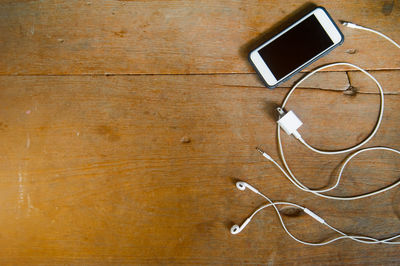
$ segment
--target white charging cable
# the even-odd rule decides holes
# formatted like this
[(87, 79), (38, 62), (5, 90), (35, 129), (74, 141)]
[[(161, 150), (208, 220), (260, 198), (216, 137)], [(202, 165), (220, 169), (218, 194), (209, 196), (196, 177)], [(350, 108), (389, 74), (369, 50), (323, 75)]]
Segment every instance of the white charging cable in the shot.
[[(322, 218), (310, 210), (302, 206), (293, 203), (287, 202), (273, 202), (266, 196), (257, 190), (257, 189), (245, 182), (240, 181), (236, 183), (236, 187), (243, 192), (246, 188), (259, 195), (268, 201), (269, 203), (264, 205), (260, 207), (256, 210), (240, 225), (233, 225), (231, 228), (231, 233), (236, 234), (240, 233), (251, 221), (256, 214), (262, 210), (268, 207), (272, 206), (277, 214), (281, 224), (286, 233), (293, 239), (298, 242), (302, 244), (313, 246), (321, 246), (326, 245), (341, 239), (350, 239), (354, 241), (366, 244), (400, 244), (400, 242), (392, 241), (393, 240), (400, 237), (400, 235), (396, 235), (385, 239), (378, 239), (366, 236), (356, 235), (349, 235), (335, 228), (330, 225)], [(300, 209), (305, 213), (320, 223), (324, 225), (334, 231), (340, 234), (341, 236), (323, 242), (317, 243), (309, 242), (301, 240), (294, 236), (287, 228), (284, 222), (277, 205), (285, 205), (294, 207)]]
[(400, 45), (393, 40), (389, 37), (382, 33), (378, 31), (374, 30), (373, 29), (358, 25), (354, 23), (346, 21), (340, 21), (342, 25), (346, 26), (350, 28), (353, 28), (362, 30), (371, 32), (380, 36), (384, 38), (389, 41), (397, 47), (400, 48)]
[[(280, 117), (277, 128), (277, 138), (280, 157), (285, 168), (284, 169), (266, 153), (260, 149), (258, 149), (263, 156), (275, 164), (282, 172), (295, 186), (304, 191), (309, 192), (324, 198), (339, 200), (354, 200), (369, 197), (389, 190), (399, 185), (400, 184), (400, 180), (391, 185), (373, 192), (363, 194), (356, 196), (345, 197), (325, 195), (320, 193), (331, 191), (338, 186), (344, 169), (350, 160), (362, 152), (377, 150), (386, 150), (400, 154), (400, 151), (392, 148), (384, 147), (375, 147), (362, 149), (350, 155), (343, 164), (336, 182), (332, 187), (320, 190), (314, 190), (309, 188), (300, 182), (291, 171), (286, 161), (282, 146), (280, 131), (281, 127), (287, 134), (292, 135), (308, 148), (313, 151), (325, 155), (340, 154), (350, 152), (358, 149), (372, 139), (378, 130), (382, 120), (384, 108), (384, 95), (382, 87), (378, 81), (373, 76), (363, 69), (353, 64), (342, 62), (325, 65), (318, 68), (308, 74), (296, 83), (286, 96), (281, 107), (277, 109), (279, 113)], [(302, 124), (299, 118), (295, 115), (293, 111), (285, 112), (283, 109), (296, 88), (304, 81), (317, 72), (330, 67), (339, 65), (343, 65), (352, 67), (362, 72), (375, 82), (379, 90), (380, 98), (380, 109), (378, 119), (374, 128), (367, 138), (355, 146), (342, 150), (326, 151), (315, 148), (308, 144), (301, 136), (297, 130)], [(348, 22), (341, 22), (345, 25), (349, 27), (367, 30), (378, 34), (389, 40), (400, 48), (400, 46), (387, 36), (371, 29), (367, 28)]]

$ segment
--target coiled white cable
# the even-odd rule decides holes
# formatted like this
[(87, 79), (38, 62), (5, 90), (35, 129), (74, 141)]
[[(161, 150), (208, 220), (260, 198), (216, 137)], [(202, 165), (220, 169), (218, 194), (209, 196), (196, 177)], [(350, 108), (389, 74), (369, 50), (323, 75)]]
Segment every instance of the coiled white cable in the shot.
[[(333, 151), (325, 151), (315, 148), (310, 145), (299, 135), (297, 137), (305, 146), (315, 152), (326, 155), (340, 154), (349, 152), (355, 150), (359, 148), (371, 140), (374, 136), (378, 130), (381, 123), (383, 117), (384, 107), (384, 95), (382, 87), (378, 81), (369, 73), (360, 67), (350, 63), (342, 62), (333, 63), (322, 66), (314, 70), (305, 76), (296, 83), (288, 93), (285, 98), (282, 104), (281, 108), (284, 109), (290, 97), (297, 88), (307, 79), (311, 76), (320, 71), (330, 67), (339, 66), (349, 66), (354, 68), (360, 71), (366, 75), (375, 82), (379, 90), (380, 98), (380, 109), (378, 119), (372, 131), (368, 137), (358, 144), (352, 147), (346, 149)], [(278, 140), (280, 143), (280, 127), (278, 127)]]
[[(354, 241), (366, 244), (400, 244), (400, 242), (392, 241), (393, 240), (400, 237), (400, 235), (396, 235), (385, 239), (378, 239), (366, 236), (354, 235), (349, 235), (329, 225), (326, 221), (310, 210), (302, 206), (293, 203), (287, 202), (274, 202), (262, 193), (252, 186), (245, 182), (240, 181), (235, 184), (237, 188), (242, 191), (247, 188), (259, 195), (268, 201), (269, 203), (264, 205), (260, 207), (256, 210), (240, 225), (233, 225), (231, 228), (231, 233), (236, 234), (240, 233), (251, 221), (256, 214), (262, 210), (268, 207), (272, 206), (277, 214), (281, 224), (284, 230), (291, 238), (300, 243), (305, 245), (314, 246), (321, 246), (326, 245), (341, 239), (350, 239)], [(340, 234), (341, 236), (323, 242), (317, 243), (309, 242), (301, 240), (296, 237), (288, 230), (278, 209), (276, 205), (286, 205), (295, 207), (301, 209), (305, 213), (317, 221), (326, 226), (332, 230)]]
[[(384, 188), (368, 193), (363, 194), (356, 196), (347, 197), (333, 196), (322, 194), (321, 193), (327, 192), (332, 190), (338, 186), (341, 179), (344, 168), (346, 167), (349, 161), (357, 155), (363, 152), (375, 150), (386, 150), (400, 154), (400, 151), (392, 148), (384, 147), (373, 147), (360, 150), (350, 155), (344, 162), (338, 175), (336, 183), (331, 187), (320, 190), (314, 190), (307, 187), (298, 180), (289, 168), (284, 155), (280, 134), (280, 127), (278, 124), (277, 129), (277, 136), (279, 152), (283, 164), (286, 169), (284, 169), (274, 160), (262, 150), (258, 149), (263, 156), (275, 164), (280, 170), (295, 186), (304, 191), (309, 192), (321, 197), (330, 199), (341, 200), (354, 200), (368, 197), (376, 195), (392, 189), (400, 184), (400, 180)], [(301, 83), (314, 74), (319, 71), (333, 66), (342, 65), (350, 66), (359, 70), (373, 80), (376, 84), (379, 90), (380, 96), (380, 109), (378, 119), (376, 124), (369, 136), (360, 143), (352, 147), (342, 150), (328, 151), (324, 151), (313, 147), (306, 142), (296, 130), (292, 134), (303, 144), (312, 151), (325, 155), (340, 154), (356, 150), (371, 140), (378, 130), (382, 120), (384, 108), (384, 95), (382, 87), (378, 81), (373, 76), (363, 69), (353, 64), (342, 62), (339, 63), (333, 63), (318, 68), (308, 74), (296, 83), (286, 96), (282, 104), (282, 108), (284, 108), (293, 92)], [(397, 43), (385, 35), (374, 30), (357, 25), (350, 22), (342, 22), (342, 24), (352, 28), (363, 29), (377, 34), (390, 41), (398, 47), (400, 47)], [(281, 107), (279, 110), (282, 111)]]

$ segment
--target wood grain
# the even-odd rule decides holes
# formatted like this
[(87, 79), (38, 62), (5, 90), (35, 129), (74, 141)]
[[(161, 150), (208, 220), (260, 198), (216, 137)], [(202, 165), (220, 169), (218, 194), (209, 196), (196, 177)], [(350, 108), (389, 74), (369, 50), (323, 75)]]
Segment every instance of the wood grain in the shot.
[[(313, 248), (297, 244), (285, 234), (272, 210), (265, 210), (239, 235), (232, 236), (229, 231), (233, 223), (240, 223), (264, 201), (251, 193), (237, 190), (233, 184), (239, 179), (251, 183), (274, 200), (292, 201), (313, 210), (331, 224), (346, 232), (364, 234), (380, 238), (400, 232), (400, 195), (397, 189), (374, 198), (351, 202), (340, 202), (318, 199), (293, 187), (275, 167), (261, 157), (254, 147), (260, 146), (277, 159), (275, 110), (289, 89), (304, 73), (299, 74), (274, 90), (266, 90), (247, 61), (247, 54), (253, 46), (281, 28), (298, 13), (314, 4), (325, 6), (335, 20), (344, 19), (380, 30), (399, 42), (400, 5), (398, 1), (379, 0), (317, 1), (313, 4), (296, 0), (280, 1), (124, 1), (0, 0), (0, 100), (0, 227), (0, 264), (71, 264), (75, 265), (130, 264), (207, 264), (330, 265), (355, 264), (366, 265), (399, 264), (398, 246), (361, 245), (346, 240), (325, 247)], [(379, 98), (375, 84), (359, 72), (344, 68), (336, 68), (309, 78), (293, 95), (288, 104), (305, 123), (300, 132), (309, 143), (323, 149), (337, 149), (356, 144), (366, 137), (374, 125), (379, 111)], [(336, 61), (347, 61), (368, 69), (381, 82), (385, 92), (385, 112), (381, 128), (368, 146), (382, 145), (400, 149), (399, 119), (399, 102), (400, 62), (396, 48), (375, 35), (341, 27), (346, 39), (344, 44), (309, 68)], [(396, 181), (399, 177), (400, 159), (390, 152), (363, 153), (348, 166), (336, 195), (352, 195), (374, 190)], [(322, 156), (314, 154), (289, 137), (282, 136), (288, 162), (298, 177), (308, 186), (319, 188), (333, 181), (338, 165), (345, 156)], [(284, 218), (290, 230), (301, 239), (318, 242), (336, 235), (301, 213)]]
[[(283, 3), (275, 1), (207, 1), (76, 1), (47, 0), (39, 1), (2, 1), (0, 3), (0, 31), (2, 35), (0, 42), (0, 74), (23, 75), (36, 74), (40, 75), (57, 74), (175, 74), (202, 73), (252, 73), (253, 69), (247, 61), (247, 56), (252, 47), (267, 35), (275, 31), (292, 18), (293, 14), (311, 5), (302, 1), (290, 0)], [(341, 27), (346, 39), (345, 44), (317, 63), (319, 64), (335, 61), (349, 61), (368, 69), (400, 69), (399, 52), (393, 45), (370, 33)], [(376, 0), (359, 1), (319, 0), (314, 3), (325, 7), (336, 21), (340, 19), (347, 20), (377, 29), (399, 41), (400, 5), (398, 1)]]
[[(273, 199), (294, 201), (316, 211), (328, 221), (345, 231), (362, 233), (380, 237), (391, 235), (400, 229), (399, 192), (386, 193), (377, 198), (354, 202), (337, 202), (317, 200), (313, 196), (298, 191), (271, 165), (260, 157), (253, 147), (260, 145), (277, 159), (273, 106), (280, 103), (288, 89), (267, 90), (261, 87), (243, 88), (242, 84), (259, 84), (257, 77), (253, 75), (100, 76), (15, 77), (0, 77), (0, 97), (3, 103), (0, 113), (1, 128), (0, 163), (0, 224), (3, 229), (0, 238), (0, 261), (5, 264), (24, 263), (123, 264), (127, 263), (154, 264), (259, 264), (264, 263), (283, 264), (394, 263), (399, 250), (395, 247), (363, 246), (347, 241), (321, 248), (314, 248), (298, 245), (285, 235), (271, 210), (261, 213), (242, 234), (234, 236), (229, 233), (229, 225), (240, 222), (264, 201), (250, 193), (238, 191), (233, 184), (235, 179), (245, 180), (258, 187)], [(289, 105), (306, 121), (302, 135), (313, 144), (323, 148), (345, 147), (358, 141), (368, 133), (374, 123), (378, 108), (370, 108), (380, 100), (376, 94), (345, 95), (342, 91), (298, 89)], [(360, 156), (346, 171), (339, 194), (362, 193), (388, 184), (398, 178), (400, 160), (392, 154), (377, 152)], [(284, 136), (285, 150), (293, 169), (308, 185), (317, 187), (326, 184), (342, 156), (325, 157), (311, 153), (293, 140)], [(397, 110), (400, 95), (387, 95), (385, 118), (381, 129), (371, 145), (389, 145), (399, 149), (398, 123), (400, 116)], [(309, 241), (318, 241), (335, 235), (304, 216), (286, 218), (289, 228), (298, 236)], [(315, 76), (315, 82), (328, 81), (337, 77), (334, 72)]]

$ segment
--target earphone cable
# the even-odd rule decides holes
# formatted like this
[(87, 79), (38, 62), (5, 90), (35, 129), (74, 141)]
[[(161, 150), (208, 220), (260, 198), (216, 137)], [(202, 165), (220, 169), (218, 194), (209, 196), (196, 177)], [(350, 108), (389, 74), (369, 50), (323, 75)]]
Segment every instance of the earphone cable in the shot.
[[(304, 207), (290, 202), (274, 202), (262, 193), (250, 185), (244, 182), (240, 181), (235, 184), (241, 190), (245, 190), (246, 187), (255, 193), (266, 199), (269, 203), (262, 206), (255, 210), (245, 221), (241, 226), (237, 225), (232, 226), (231, 231), (232, 234), (238, 234), (247, 226), (257, 213), (266, 208), (272, 206), (278, 217), (282, 227), (287, 234), (294, 240), (302, 244), (312, 246), (321, 246), (326, 245), (341, 239), (350, 239), (354, 241), (366, 244), (376, 244), (380, 243), (385, 244), (400, 244), (400, 242), (392, 241), (393, 240), (400, 237), (400, 235), (396, 235), (385, 239), (378, 239), (366, 236), (356, 235), (349, 235), (334, 227), (330, 225), (323, 219), (311, 211)], [(322, 224), (334, 231), (340, 234), (341, 236), (322, 242), (318, 243), (304, 241), (297, 238), (290, 232), (286, 226), (278, 208), (277, 209), (277, 205), (286, 205), (301, 209), (303, 211), (311, 217), (318, 221)]]

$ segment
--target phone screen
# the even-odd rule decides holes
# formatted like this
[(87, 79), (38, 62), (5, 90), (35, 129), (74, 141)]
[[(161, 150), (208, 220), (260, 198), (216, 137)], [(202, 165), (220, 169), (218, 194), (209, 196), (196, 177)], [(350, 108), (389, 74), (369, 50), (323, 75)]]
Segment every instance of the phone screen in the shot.
[(333, 42), (321, 25), (315, 15), (312, 15), (264, 47), (258, 52), (277, 80), (279, 80), (333, 45)]

